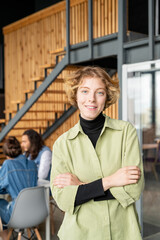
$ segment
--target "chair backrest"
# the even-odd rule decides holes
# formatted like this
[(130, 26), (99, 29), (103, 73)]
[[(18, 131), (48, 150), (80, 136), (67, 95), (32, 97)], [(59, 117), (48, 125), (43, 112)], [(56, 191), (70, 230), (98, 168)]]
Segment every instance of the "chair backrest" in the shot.
[(48, 215), (49, 213), (48, 205), (46, 196), (45, 187), (43, 186), (35, 186), (37, 187), (26, 188), (22, 190), (19, 194), (17, 198), (12, 212), (11, 217), (7, 225), (8, 227), (16, 229), (20, 229), (31, 228), (36, 226), (43, 222)]

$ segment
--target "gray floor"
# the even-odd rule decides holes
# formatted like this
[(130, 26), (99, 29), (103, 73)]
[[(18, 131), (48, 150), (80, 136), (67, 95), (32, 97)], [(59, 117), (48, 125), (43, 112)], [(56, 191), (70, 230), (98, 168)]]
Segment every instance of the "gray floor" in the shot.
[(159, 179), (157, 182), (154, 175), (151, 169), (147, 171), (145, 171), (145, 188), (143, 194), (143, 220), (144, 222), (143, 227), (144, 231), (143, 232), (144, 240), (159, 240), (160, 238), (160, 168), (159, 165), (156, 169), (159, 177)]
[(160, 233), (156, 233), (158, 234), (151, 235), (148, 237), (143, 238), (143, 240), (160, 240)]
[[(53, 236), (51, 232), (51, 240), (59, 240), (58, 236), (57, 235), (58, 231), (63, 220), (64, 214), (56, 207), (55, 206), (53, 210), (54, 224), (54, 232), (55, 232)], [(39, 226), (39, 230), (42, 237), (42, 239), (46, 240), (45, 239), (45, 225), (43, 222), (43, 224)], [(51, 224), (52, 225), (52, 222), (51, 220)], [(51, 228), (53, 227), (51, 226)]]

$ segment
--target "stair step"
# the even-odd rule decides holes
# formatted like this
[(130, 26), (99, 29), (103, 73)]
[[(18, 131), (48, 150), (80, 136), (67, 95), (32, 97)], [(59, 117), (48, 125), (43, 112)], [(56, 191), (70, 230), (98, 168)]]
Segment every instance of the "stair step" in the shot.
[(0, 119), (0, 124), (3, 123), (7, 122), (6, 121), (5, 119)]
[(38, 112), (43, 113), (48, 112), (59, 113), (63, 113), (65, 111), (63, 110), (29, 110), (29, 112), (35, 112), (40, 113)]
[(41, 65), (40, 68), (43, 69), (51, 69), (55, 67), (55, 64), (43, 64), (45, 65)]
[(43, 81), (44, 79), (44, 77), (34, 77), (30, 79), (29, 82), (37, 82), (35, 81), (39, 82), (37, 81)]
[(15, 101), (13, 100), (10, 102), (13, 104), (19, 104), (23, 102), (24, 102), (26, 101), (16, 100)]
[(48, 119), (50, 118), (47, 118), (43, 119), (21, 119), (20, 121), (26, 122), (24, 121), (28, 122), (29, 121), (35, 122), (42, 121), (54, 121), (56, 120), (52, 118)]
[[(30, 110), (27, 112), (32, 113), (42, 113), (49, 112), (58, 113), (62, 113), (65, 111), (63, 110)], [(17, 110), (6, 110), (3, 112), (8, 113), (17, 113)]]
[[(36, 78), (32, 78), (28, 81), (31, 82), (44, 81), (45, 78), (43, 77), (34, 77)], [(53, 82), (56, 83), (54, 82), (59, 83), (64, 83), (64, 82), (63, 78), (58, 78)]]
[(16, 127), (11, 130), (21, 130), (34, 129), (46, 129), (48, 127), (44, 127), (43, 126), (39, 127)]
[(65, 53), (67, 52), (63, 49), (65, 48), (60, 48), (52, 51), (50, 51), (50, 54), (55, 54), (56, 55), (64, 53)]
[[(82, 67), (83, 66), (71, 65), (67, 65), (65, 69), (63, 70), (75, 70)], [(56, 64), (44, 64), (46, 65), (41, 65), (40, 68), (43, 69), (50, 69), (54, 68)]]
[(64, 79), (62, 78), (58, 78), (53, 82), (56, 83), (64, 83)]
[(63, 70), (76, 70), (82, 67), (83, 66), (71, 65), (67, 65), (67, 67)]
[(47, 100), (49, 101), (45, 100), (47, 101), (37, 101), (36, 104), (44, 104), (42, 103), (47, 104), (49, 103), (54, 104), (65, 104), (69, 105), (71, 104), (67, 101), (51, 101)]
[[(43, 101), (42, 100), (40, 101), (36, 101), (35, 104), (69, 104), (67, 105), (71, 104), (67, 101), (57, 101), (51, 100), (53, 101), (48, 100), (47, 102), (47, 100)], [(25, 104), (25, 101), (21, 101), (17, 100), (18, 101), (11, 101), (11, 103), (16, 104)]]
[(6, 156), (4, 154), (0, 154), (0, 159), (6, 159)]
[[(13, 110), (5, 110), (2, 112), (6, 114), (7, 113), (12, 113)], [(16, 110), (16, 112), (17, 112), (17, 111)]]
[[(63, 90), (47, 90), (43, 93), (50, 93), (59, 94), (63, 94), (66, 92)], [(33, 93), (36, 91), (32, 90), (28, 89), (30, 90), (25, 90), (24, 93)]]

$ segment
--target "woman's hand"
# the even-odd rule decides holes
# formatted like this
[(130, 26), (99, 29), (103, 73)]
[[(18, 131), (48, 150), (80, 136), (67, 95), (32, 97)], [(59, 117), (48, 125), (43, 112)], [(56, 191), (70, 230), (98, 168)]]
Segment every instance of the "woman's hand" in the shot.
[(140, 169), (136, 166), (127, 166), (129, 167), (124, 167), (115, 172), (113, 175), (103, 178), (102, 181), (103, 186), (104, 190), (105, 191), (110, 188), (113, 187), (118, 187), (137, 183), (140, 178), (141, 174), (141, 173)]
[(53, 181), (53, 185), (58, 187), (59, 188), (64, 188), (65, 186), (76, 185), (82, 185), (83, 183), (78, 179), (76, 175), (69, 173), (65, 173), (63, 174), (59, 174)]

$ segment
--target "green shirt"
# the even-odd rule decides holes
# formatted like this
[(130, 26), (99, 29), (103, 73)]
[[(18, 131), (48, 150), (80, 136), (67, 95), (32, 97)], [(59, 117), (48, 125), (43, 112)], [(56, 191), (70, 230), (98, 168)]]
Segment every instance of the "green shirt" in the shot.
[[(139, 199), (144, 186), (143, 168), (140, 149), (136, 131), (136, 129), (128, 122), (112, 119), (106, 116), (104, 126), (98, 140), (95, 149), (93, 146), (87, 135), (84, 134), (79, 122), (72, 128), (57, 139), (53, 146), (53, 152), (51, 176), (51, 189), (53, 196), (59, 207), (61, 209), (66, 213), (58, 234), (60, 240), (141, 240), (140, 228), (137, 213), (135, 207), (135, 201)], [(135, 166), (136, 164), (141, 170), (142, 175), (137, 184), (133, 184), (122, 187), (112, 187), (110, 190), (115, 199), (111, 200), (97, 201), (91, 200), (79, 206), (74, 207), (74, 204), (78, 186), (68, 186), (61, 189), (54, 187), (52, 181), (59, 174), (69, 172), (74, 174), (83, 182), (91, 182), (104, 177), (112, 175), (114, 173), (120, 168), (127, 166)]]

